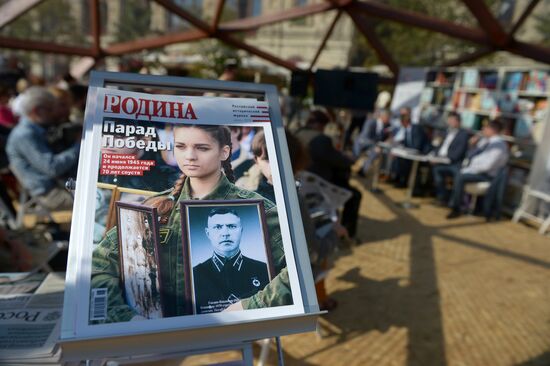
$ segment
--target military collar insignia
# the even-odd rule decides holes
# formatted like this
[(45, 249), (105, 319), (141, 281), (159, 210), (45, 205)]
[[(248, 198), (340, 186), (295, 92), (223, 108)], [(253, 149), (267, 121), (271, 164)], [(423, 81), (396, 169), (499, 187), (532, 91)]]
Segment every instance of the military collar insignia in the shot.
[(236, 255), (229, 259), (223, 258), (225, 257), (220, 256), (214, 252), (212, 257), (212, 261), (218, 272), (222, 271), (224, 266), (227, 262), (232, 263), (232, 266), (236, 268), (238, 272), (239, 271), (241, 270), (243, 259), (242, 253), (239, 251)]
[(166, 227), (161, 227), (160, 229), (159, 227), (160, 244), (162, 245), (167, 243), (172, 233), (172, 230)]

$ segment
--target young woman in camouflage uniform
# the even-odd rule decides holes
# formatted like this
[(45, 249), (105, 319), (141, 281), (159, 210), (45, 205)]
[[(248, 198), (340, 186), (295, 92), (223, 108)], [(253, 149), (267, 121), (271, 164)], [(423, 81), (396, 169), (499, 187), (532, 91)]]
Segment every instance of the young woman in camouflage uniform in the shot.
[[(173, 188), (147, 200), (144, 204), (157, 208), (161, 220), (160, 233), (159, 258), (161, 265), (161, 280), (163, 292), (164, 317), (186, 315), (184, 309), (184, 284), (188, 279), (184, 276), (182, 235), (180, 220), (180, 201), (193, 199), (216, 200), (263, 199), (271, 249), (277, 276), (262, 290), (250, 297), (230, 306), (227, 310), (251, 309), (292, 304), (292, 299), (277, 212), (275, 204), (257, 193), (235, 187), (230, 161), (231, 153), (230, 129), (224, 126), (191, 125), (181, 125), (174, 128), (174, 154), (182, 174)], [(103, 322), (119, 322), (142, 318), (125, 302), (120, 275), (117, 227), (112, 227), (93, 253), (91, 288), (106, 288), (108, 292), (108, 304), (107, 319)]]

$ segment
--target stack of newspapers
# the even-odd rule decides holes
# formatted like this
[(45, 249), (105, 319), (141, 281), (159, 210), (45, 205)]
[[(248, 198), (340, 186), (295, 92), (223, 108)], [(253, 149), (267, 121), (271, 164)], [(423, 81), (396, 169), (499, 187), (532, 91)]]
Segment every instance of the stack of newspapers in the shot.
[(61, 350), (57, 345), (59, 334), (63, 302), (64, 280), (64, 274), (52, 273), (46, 275), (40, 274), (24, 277), (20, 274), (0, 274), (0, 365), (51, 365), (60, 364)]

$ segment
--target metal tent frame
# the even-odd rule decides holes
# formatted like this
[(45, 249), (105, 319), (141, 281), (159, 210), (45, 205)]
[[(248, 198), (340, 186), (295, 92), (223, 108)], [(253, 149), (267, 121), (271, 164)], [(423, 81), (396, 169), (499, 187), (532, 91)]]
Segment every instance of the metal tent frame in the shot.
[[(299, 6), (273, 13), (220, 23), (220, 19), (226, 0), (217, 0), (214, 19), (208, 23), (194, 15), (171, 0), (151, 0), (192, 25), (192, 29), (179, 32), (173, 32), (160, 36), (146, 37), (126, 42), (116, 43), (101, 47), (99, 0), (88, 0), (91, 27), (92, 47), (79, 47), (32, 40), (25, 40), (0, 36), (0, 48), (16, 49), (77, 56), (88, 56), (96, 61), (89, 65), (90, 70), (98, 60), (108, 56), (118, 56), (134, 52), (180, 43), (190, 42), (210, 38), (215, 39), (292, 71), (302, 70), (296, 64), (253, 46), (235, 37), (234, 33), (239, 32), (256, 30), (264, 26), (334, 10), (338, 11), (324, 34), (319, 47), (308, 68), (302, 71), (311, 72), (324, 48), (336, 24), (344, 12), (348, 15), (373, 49), (381, 62), (387, 66), (393, 75), (389, 82), (394, 82), (399, 72), (399, 65), (375, 33), (372, 18), (385, 20), (444, 34), (448, 36), (472, 42), (479, 45), (478, 50), (463, 55), (440, 66), (453, 66), (473, 61), (497, 51), (504, 51), (545, 63), (550, 63), (550, 48), (520, 41), (515, 36), (516, 32), (530, 15), (540, 0), (531, 0), (511, 29), (507, 32), (491, 12), (483, 1), (475, 0), (460, 0), (478, 21), (478, 27), (469, 27), (447, 20), (387, 5), (376, 0), (328, 0), (318, 3)], [(0, 7), (0, 29), (9, 24), (45, 0), (11, 0)]]

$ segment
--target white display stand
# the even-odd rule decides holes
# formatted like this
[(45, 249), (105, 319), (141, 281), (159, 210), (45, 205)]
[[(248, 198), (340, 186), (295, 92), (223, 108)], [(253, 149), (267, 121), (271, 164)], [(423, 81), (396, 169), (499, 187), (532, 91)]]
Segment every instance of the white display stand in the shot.
[(417, 123), (419, 121), (420, 113), (420, 97), (425, 86), (426, 70), (425, 68), (420, 68), (410, 67), (408, 68), (401, 68), (399, 74), (398, 81), (394, 92), (390, 109), (393, 117), (398, 116), (399, 108), (408, 107), (412, 109), (412, 119), (413, 123)]
[[(284, 196), (284, 202), (288, 215), (294, 254), (303, 302), (304, 314), (235, 323), (182, 330), (156, 331), (97, 338), (60, 339), (64, 361), (72, 362), (86, 360), (124, 359), (130, 357), (137, 359), (153, 359), (171, 358), (189, 354), (218, 352), (230, 349), (243, 349), (243, 364), (252, 364), (251, 341), (296, 333), (315, 331), (318, 316), (323, 313), (319, 311), (307, 247), (298, 202), (285, 135), (280, 112), (276, 87), (271, 85), (173, 77), (103, 72), (92, 72), (89, 87), (117, 87), (126, 90), (130, 88), (173, 90), (196, 93), (213, 93), (264, 100), (268, 103), (278, 160), (282, 168), (280, 172)], [(67, 271), (67, 282), (74, 283), (78, 271)], [(78, 246), (69, 248), (69, 261), (78, 255)], [(128, 328), (133, 327), (130, 321)]]
[[(513, 216), (513, 221), (517, 222), (522, 219), (526, 219), (534, 222), (540, 224), (539, 233), (543, 235), (547, 232), (550, 227), (550, 212), (546, 212), (545, 215), (536, 215), (537, 209), (544, 205), (547, 210), (550, 205), (550, 196), (549, 192), (550, 184), (550, 145), (547, 143), (540, 143), (537, 148), (536, 155), (529, 174), (528, 184), (523, 187), (523, 192), (521, 202)], [(543, 142), (549, 141), (550, 137), (550, 105), (547, 111), (547, 116), (542, 137)]]

